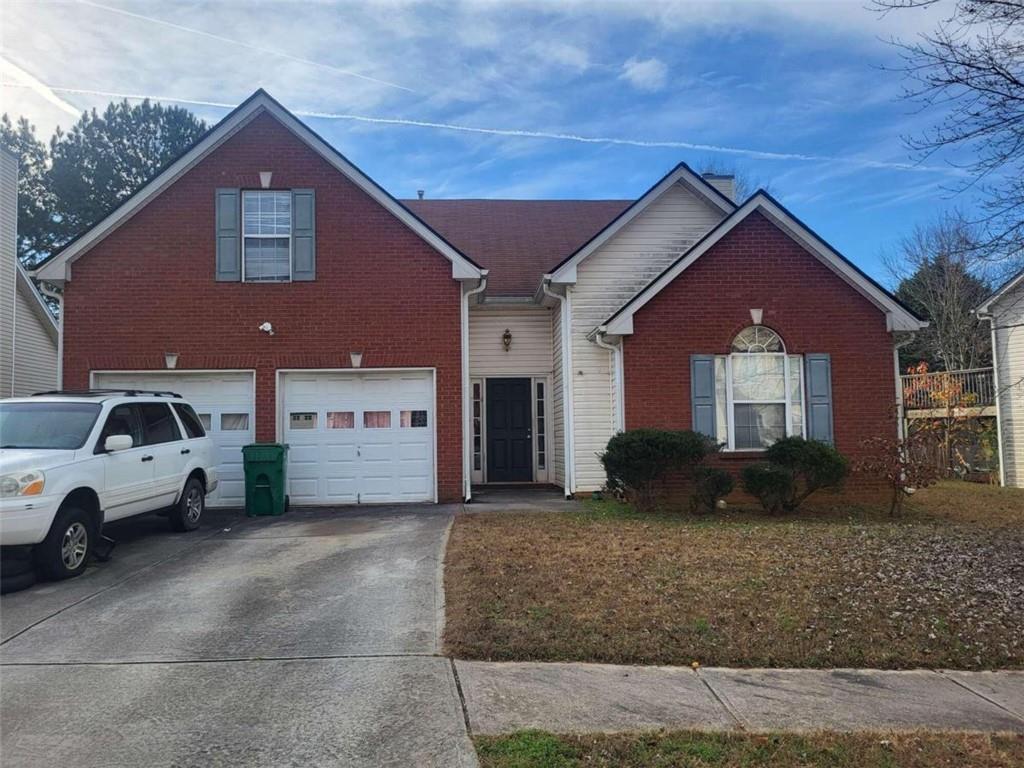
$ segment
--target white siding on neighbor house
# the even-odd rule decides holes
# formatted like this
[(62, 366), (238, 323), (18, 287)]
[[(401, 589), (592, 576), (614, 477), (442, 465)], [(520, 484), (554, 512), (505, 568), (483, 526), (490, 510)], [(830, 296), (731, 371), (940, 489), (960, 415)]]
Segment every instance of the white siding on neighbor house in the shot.
[[(474, 377), (523, 376), (541, 376), (550, 375), (552, 368), (552, 310), (534, 305), (520, 306), (490, 306), (486, 305), (471, 307), (469, 317), (470, 375)], [(502, 338), (506, 329), (511, 332), (512, 342), (508, 351), (504, 347)]]
[(615, 391), (612, 353), (587, 340), (589, 334), (724, 217), (722, 212), (700, 199), (680, 183), (670, 188), (609, 241), (578, 265), (576, 285), (569, 287), (572, 306), (572, 365), (575, 478), (575, 490), (585, 492), (601, 489), (606, 479), (598, 457), (615, 431)]
[(0, 151), (0, 397), (21, 396), (57, 387), (57, 348), (56, 329), (29, 278), (17, 267), (17, 159), (6, 151)]
[(16, 273), (17, 162), (14, 156), (0, 149), (0, 397), (9, 397), (12, 393), (13, 333), (15, 311)]
[(551, 404), (552, 413), (551, 460), (552, 477), (551, 482), (565, 488), (565, 429), (564, 416), (563, 357), (561, 305), (554, 306), (552, 313), (552, 327), (553, 361)]
[(1024, 325), (1024, 283), (998, 300), (992, 308), (995, 342), (994, 355), (999, 391), (999, 414), (1002, 443), (1002, 464), (1004, 472), (1004, 485), (1024, 488)]
[(14, 369), (12, 396), (24, 396), (57, 388), (57, 344), (51, 329), (48, 333), (45, 324), (50, 321), (39, 318), (41, 309), (31, 287), (26, 286), (23, 282), (15, 300)]

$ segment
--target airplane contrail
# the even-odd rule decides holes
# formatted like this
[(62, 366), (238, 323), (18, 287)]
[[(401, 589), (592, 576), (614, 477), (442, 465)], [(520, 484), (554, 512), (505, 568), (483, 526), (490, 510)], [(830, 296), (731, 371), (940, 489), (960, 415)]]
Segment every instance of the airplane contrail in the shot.
[[(427, 128), (440, 130), (522, 138), (534, 138), (592, 144), (600, 144), (649, 148), (670, 148), (728, 154), (775, 161), (828, 162), (849, 164), (864, 168), (937, 173), (956, 175), (957, 171), (948, 167), (830, 155), (767, 151), (748, 148), (672, 140), (653, 140), (579, 135), (571, 133), (472, 126), (453, 123), (305, 110), (292, 110), (295, 115), (311, 118)], [(149, 95), (49, 86), (55, 92), (134, 100), (146, 99), (233, 110), (238, 104), (205, 100), (189, 99), (163, 95)]]
[(413, 93), (413, 89), (391, 82), (317, 61), (307, 59), (275, 49), (267, 48), (243, 41), (219, 35), (195, 28), (132, 12), (88, 0), (76, 0), (81, 4), (177, 30), (186, 32), (283, 58), (300, 63), (332, 71), (347, 76), (370, 82), (387, 87)]
[(48, 102), (65, 112), (77, 118), (81, 115), (82, 111), (64, 99), (60, 98), (51, 88), (20, 67), (4, 57), (0, 56), (0, 71), (4, 75), (11, 75), (19, 81), (16, 85), (31, 90)]

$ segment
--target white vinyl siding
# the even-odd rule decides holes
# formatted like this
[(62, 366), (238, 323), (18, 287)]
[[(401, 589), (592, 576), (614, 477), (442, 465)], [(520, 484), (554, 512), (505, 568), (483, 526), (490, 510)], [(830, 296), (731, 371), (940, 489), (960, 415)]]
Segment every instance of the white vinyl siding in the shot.
[(723, 214), (679, 184), (675, 184), (622, 230), (578, 266), (577, 283), (570, 288), (572, 307), (572, 372), (574, 423), (575, 490), (584, 492), (598, 490), (604, 485), (605, 477), (598, 457), (616, 429), (614, 369), (611, 352), (587, 340), (587, 335), (653, 279), (723, 218)]
[[(469, 317), (470, 375), (474, 377), (494, 377), (503, 376), (518, 377), (550, 375), (552, 368), (552, 310), (544, 307), (490, 307), (485, 306), (471, 307)], [(502, 338), (506, 329), (512, 334), (512, 342), (508, 351), (504, 347)]]
[(0, 397), (12, 396), (12, 372), (14, 337), (11, 331), (14, 325), (16, 282), (16, 228), (17, 206), (17, 160), (6, 151), (0, 150), (0, 330)]
[(48, 331), (45, 324), (50, 321), (40, 319), (41, 308), (33, 289), (22, 281), (15, 299), (14, 377), (11, 395), (17, 397), (57, 388), (57, 344), (52, 330)]
[(24, 273), (18, 274), (16, 249), (17, 225), (17, 159), (6, 151), (0, 151), (0, 330), (0, 397), (21, 396), (57, 388), (57, 345), (56, 329), (30, 280)]
[(1024, 284), (1000, 298), (992, 308), (995, 342), (994, 348), (997, 381), (999, 389), (999, 413), (1003, 455), (1004, 485), (1024, 488), (1024, 324)]

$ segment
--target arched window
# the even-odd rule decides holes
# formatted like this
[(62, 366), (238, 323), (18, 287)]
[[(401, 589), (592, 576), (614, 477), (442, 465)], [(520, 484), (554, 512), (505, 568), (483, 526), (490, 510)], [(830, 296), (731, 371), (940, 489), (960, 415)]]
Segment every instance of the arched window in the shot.
[(787, 354), (783, 339), (774, 330), (757, 324), (741, 331), (733, 341), (730, 355), (720, 359), (719, 370), (726, 387), (716, 400), (724, 405), (718, 409), (718, 434), (728, 435), (727, 448), (733, 450), (756, 450), (765, 448), (784, 436), (804, 434), (802, 357)]

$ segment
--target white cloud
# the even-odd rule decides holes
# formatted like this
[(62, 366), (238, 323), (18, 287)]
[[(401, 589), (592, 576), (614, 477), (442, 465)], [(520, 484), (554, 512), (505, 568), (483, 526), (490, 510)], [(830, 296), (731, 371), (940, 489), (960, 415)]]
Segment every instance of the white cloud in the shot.
[(642, 91), (653, 92), (663, 89), (667, 82), (668, 70), (667, 66), (657, 58), (641, 59), (634, 57), (626, 61), (623, 65), (620, 79), (626, 80), (635, 88)]

